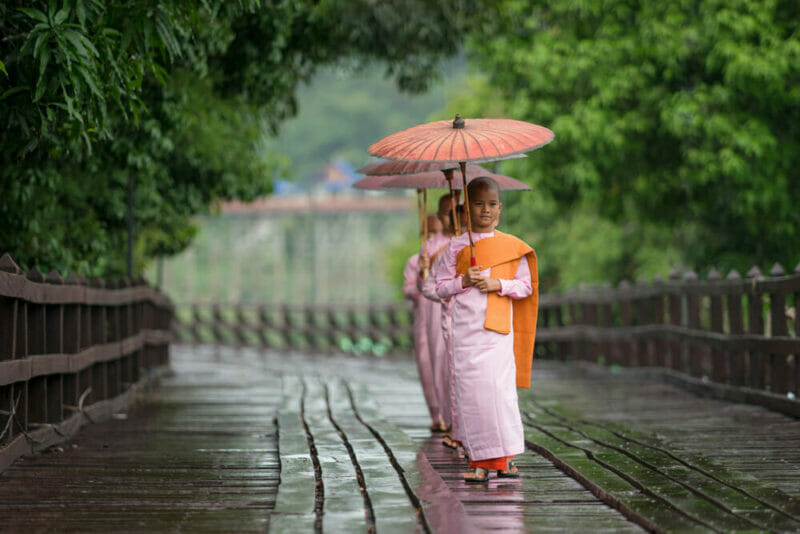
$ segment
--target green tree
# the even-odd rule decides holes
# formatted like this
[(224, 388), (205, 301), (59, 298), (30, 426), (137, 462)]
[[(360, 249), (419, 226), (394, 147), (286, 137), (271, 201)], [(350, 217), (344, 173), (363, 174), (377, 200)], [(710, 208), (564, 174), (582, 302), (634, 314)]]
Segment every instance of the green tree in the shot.
[(455, 51), (474, 6), (472, 2), (455, 0), (434, 3), (412, 0), (391, 6), (369, 1), (327, 0), (222, 1), (154, 0), (139, 2), (112, 2), (101, 0), (42, 0), (0, 4), (0, 114), (0, 250), (7, 251), (25, 268), (35, 266), (93, 274), (120, 275), (123, 271), (127, 185), (132, 178), (136, 187), (139, 264), (157, 254), (174, 253), (186, 246), (192, 236), (191, 215), (206, 211), (219, 199), (235, 197), (247, 200), (270, 189), (270, 177), (281, 168), (278, 159), (255, 152), (261, 120), (274, 129), (297, 110), (293, 95), (299, 82), (309, 79), (318, 66), (346, 61), (358, 67), (377, 61), (386, 62), (388, 74), (404, 89), (421, 90), (437, 75), (436, 64)]
[[(534, 221), (544, 223), (539, 232), (546, 232), (564, 220), (589, 217), (611, 222), (622, 231), (606, 232), (615, 259), (594, 276), (614, 280), (647, 273), (658, 249), (677, 251), (689, 266), (745, 269), (754, 263), (768, 266), (776, 260), (791, 268), (800, 258), (800, 170), (800, 35), (797, 31), (800, 7), (796, 2), (696, 0), (676, 2), (568, 1), (558, 2), (507, 0), (495, 4), (495, 16), (487, 17), (468, 42), (469, 57), (485, 76), (473, 85), (473, 93), (461, 101), (461, 113), (498, 114), (542, 124), (555, 131), (555, 141), (523, 162), (508, 166), (532, 181), (535, 193), (516, 197), (513, 224), (524, 225), (523, 213), (551, 202)], [(650, 252), (637, 255), (645, 246)]]

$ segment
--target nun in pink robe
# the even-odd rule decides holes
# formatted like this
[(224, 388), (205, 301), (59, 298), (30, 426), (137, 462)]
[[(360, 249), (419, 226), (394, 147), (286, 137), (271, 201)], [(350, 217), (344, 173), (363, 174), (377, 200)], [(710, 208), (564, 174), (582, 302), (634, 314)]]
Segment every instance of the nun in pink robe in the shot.
[(404, 276), (403, 293), (404, 297), (413, 303), (413, 336), (414, 348), (417, 366), (424, 397), (430, 413), (432, 424), (438, 425), (440, 420), (438, 398), (434, 389), (433, 370), (431, 365), (426, 328), (426, 300), (419, 290), (417, 283), (419, 276), (419, 254), (414, 254), (407, 262), (404, 269)]
[[(453, 298), (452, 329), (453, 363), (455, 374), (456, 408), (462, 440), (472, 462), (512, 456), (524, 452), (523, 428), (519, 411), (516, 384), (516, 370), (513, 347), (513, 333), (501, 334), (483, 328), (486, 315), (487, 295), (474, 287), (462, 288), (462, 277), (456, 275), (457, 253), (469, 244), (467, 233), (454, 238), (444, 251), (441, 266), (436, 272), (436, 290), (439, 298)], [(532, 294), (530, 270), (526, 261), (521, 261), (513, 280), (500, 280), (501, 289), (497, 294), (515, 299), (527, 297)], [(494, 232), (472, 234), (474, 242), (494, 236)], [(481, 270), (481, 276), (490, 276), (491, 268)]]
[(434, 260), (429, 277), (424, 282), (422, 292), (425, 297), (431, 300), (440, 301), (441, 305), (441, 322), (445, 351), (444, 365), (442, 371), (446, 375), (439, 378), (443, 385), (442, 389), (446, 389), (446, 399), (442, 402), (442, 395), (440, 395), (440, 408), (441, 412), (449, 411), (450, 440), (461, 441), (455, 403), (455, 377), (453, 365), (452, 344), (452, 317), (453, 299), (441, 299), (436, 292), (436, 273), (440, 270), (444, 255), (440, 253)]
[[(434, 387), (437, 397), (442, 426), (441, 431), (450, 426), (450, 408), (449, 367), (447, 359), (447, 351), (443, 334), (442, 313), (442, 304), (438, 296), (435, 300), (425, 299), (425, 310), (427, 339), (433, 376)], [(429, 258), (441, 250), (450, 242), (449, 238), (442, 233), (435, 233), (427, 240), (427, 250)], [(418, 289), (422, 292), (424, 280), (418, 279)]]

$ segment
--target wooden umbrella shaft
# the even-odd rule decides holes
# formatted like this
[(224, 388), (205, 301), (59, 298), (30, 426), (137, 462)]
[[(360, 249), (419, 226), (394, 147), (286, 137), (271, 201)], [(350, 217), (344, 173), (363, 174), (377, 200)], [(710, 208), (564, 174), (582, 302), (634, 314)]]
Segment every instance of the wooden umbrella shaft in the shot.
[(472, 236), (470, 211), (469, 200), (469, 196), (467, 187), (466, 172), (466, 162), (459, 162), (461, 171), (464, 195), (464, 203), (470, 251), (470, 265), (473, 266), (477, 265), (476, 259), (474, 255), (474, 244)]
[[(428, 232), (427, 209), (427, 193), (425, 189), (418, 189), (418, 201), (420, 221), (421, 254), (427, 259), (428, 254), (427, 248)], [(426, 267), (421, 270), (421, 275), (423, 279), (426, 279), (428, 275), (428, 268)]]
[(455, 235), (460, 235), (460, 222), (457, 214), (455, 193), (453, 189), (452, 178), (453, 180), (453, 169), (448, 170), (444, 171), (445, 176), (448, 182), (451, 208), (451, 213), (453, 228)]

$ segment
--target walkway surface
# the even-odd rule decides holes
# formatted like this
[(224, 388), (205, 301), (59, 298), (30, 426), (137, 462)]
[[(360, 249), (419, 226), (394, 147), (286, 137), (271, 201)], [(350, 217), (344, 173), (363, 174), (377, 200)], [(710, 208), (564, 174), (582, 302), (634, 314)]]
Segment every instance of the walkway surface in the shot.
[(413, 363), (403, 360), (265, 353), (243, 350), (173, 347), (173, 375), (129, 411), (108, 422), (87, 427), (76, 439), (34, 456), (22, 458), (0, 475), (0, 531), (5, 532), (265, 532), (509, 532), (742, 531), (800, 531), (800, 422), (761, 408), (702, 399), (633, 371), (614, 372), (591, 366), (537, 361), (534, 370), (534, 388), (519, 394), (529, 451), (518, 457), (522, 480), (492, 479), (487, 487), (463, 484), (466, 461), (431, 437)]

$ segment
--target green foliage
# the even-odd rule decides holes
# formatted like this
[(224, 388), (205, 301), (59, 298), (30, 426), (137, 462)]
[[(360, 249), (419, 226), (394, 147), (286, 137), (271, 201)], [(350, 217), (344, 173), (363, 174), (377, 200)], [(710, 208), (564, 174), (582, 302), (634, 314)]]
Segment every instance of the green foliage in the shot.
[(280, 153), (292, 162), (285, 172), (298, 181), (307, 180), (324, 165), (339, 156), (358, 166), (369, 162), (364, 148), (385, 135), (428, 120), (431, 114), (445, 106), (447, 95), (463, 78), (464, 66), (458, 62), (453, 62), (443, 69), (444, 80), (430, 87), (425, 94), (411, 95), (400, 92), (392, 82), (382, 77), (378, 70), (357, 71), (339, 66), (320, 70), (309, 84), (298, 89), (297, 98), (299, 109), (297, 115), (284, 123), (277, 137), (264, 137), (263, 151)]
[[(777, 260), (792, 267), (800, 258), (796, 245), (800, 239), (800, 125), (800, 37), (796, 31), (800, 8), (796, 2), (778, 1), (757, 2), (706, 0), (674, 2), (547, 2), (508, 0), (495, 4), (496, 16), (485, 18), (467, 47), (484, 78), (473, 85), (476, 91), (453, 108), (465, 115), (502, 115), (546, 125), (555, 131), (555, 142), (511, 167), (534, 186), (534, 193), (522, 194), (509, 222), (517, 231), (534, 222), (544, 243), (551, 234), (569, 239), (582, 257), (569, 260), (563, 268), (597, 263), (595, 280), (601, 276), (612, 280), (652, 273), (654, 264), (683, 258), (690, 266), (746, 269), (752, 263), (768, 265)], [(580, 230), (593, 228), (610, 242), (600, 258), (591, 252), (600, 245)], [(569, 232), (558, 228), (564, 220), (578, 228)]]
[[(123, 274), (128, 183), (133, 183), (136, 208), (137, 272), (155, 255), (178, 253), (189, 243), (193, 234), (192, 215), (207, 212), (218, 199), (236, 197), (246, 200), (270, 191), (271, 176), (282, 170), (283, 159), (255, 151), (262, 121), (274, 129), (295, 111), (294, 93), (299, 81), (308, 80), (318, 66), (346, 61), (357, 67), (384, 60), (390, 74), (404, 89), (421, 90), (437, 75), (435, 64), (455, 50), (473, 7), (472, 2), (455, 0), (430, 5), (420, 0), (408, 0), (391, 8), (371, 1), (243, 0), (238, 2), (171, 0), (112, 2), (105, 0), (41, 0), (0, 4), (0, 118), (0, 250), (9, 252), (26, 270), (34, 265), (92, 275)], [(440, 31), (448, 23), (453, 23), (454, 33)]]

